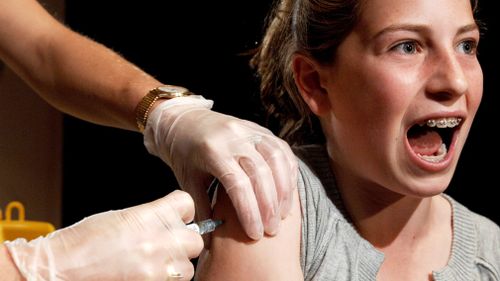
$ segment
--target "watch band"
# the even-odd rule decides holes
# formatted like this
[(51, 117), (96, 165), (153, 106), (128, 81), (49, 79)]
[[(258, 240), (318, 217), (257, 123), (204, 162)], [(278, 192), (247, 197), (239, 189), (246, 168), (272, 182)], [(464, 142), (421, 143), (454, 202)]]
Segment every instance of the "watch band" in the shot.
[(173, 98), (189, 96), (194, 94), (185, 88), (176, 86), (165, 85), (153, 89), (148, 92), (141, 100), (137, 106), (135, 110), (136, 116), (136, 122), (140, 132), (143, 132), (147, 124), (148, 116), (153, 105), (158, 99), (171, 99)]

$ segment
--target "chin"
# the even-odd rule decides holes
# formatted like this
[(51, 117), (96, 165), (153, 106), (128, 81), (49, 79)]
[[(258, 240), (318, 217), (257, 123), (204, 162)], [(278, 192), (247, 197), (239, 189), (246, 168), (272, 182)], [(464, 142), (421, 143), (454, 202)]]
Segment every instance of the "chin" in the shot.
[(428, 175), (425, 177), (414, 177), (411, 183), (407, 183), (407, 195), (423, 198), (433, 197), (442, 193), (447, 189), (451, 181), (453, 173), (450, 172), (449, 174), (432, 175)]

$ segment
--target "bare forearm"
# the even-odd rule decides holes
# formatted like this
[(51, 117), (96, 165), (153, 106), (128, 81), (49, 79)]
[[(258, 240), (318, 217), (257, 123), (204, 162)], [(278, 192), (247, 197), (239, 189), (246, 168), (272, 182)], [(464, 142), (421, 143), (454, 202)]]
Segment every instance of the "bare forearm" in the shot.
[(134, 111), (136, 106), (147, 91), (159, 85), (160, 83), (129, 62), (105, 47), (75, 33), (71, 33), (66, 36), (73, 38), (63, 45), (58, 43), (62, 38), (57, 38), (51, 42), (52, 46), (47, 49), (51, 52), (47, 55), (52, 72), (52, 77), (46, 77), (55, 82), (47, 85), (46, 80), (35, 86), (40, 92), (51, 104), (64, 111), (86, 120), (97, 123), (127, 129), (136, 130)]
[[(132, 130), (136, 130), (134, 119), (134, 110), (136, 105), (149, 89), (159, 86), (159, 82), (108, 48), (67, 28), (52, 17), (35, 0), (3, 0), (0, 4), (0, 58), (4, 61), (26, 81), (47, 101), (58, 109), (75, 116), (95, 123)], [(23, 15), (19, 16), (20, 11)]]
[(20, 273), (11, 258), (6, 248), (3, 244), (0, 244), (0, 281), (18, 281), (25, 280), (21, 277)]

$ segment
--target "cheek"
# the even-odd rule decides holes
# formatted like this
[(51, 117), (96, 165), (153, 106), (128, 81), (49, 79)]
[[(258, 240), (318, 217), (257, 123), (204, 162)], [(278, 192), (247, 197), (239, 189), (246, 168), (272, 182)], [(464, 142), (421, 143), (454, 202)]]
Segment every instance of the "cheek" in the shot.
[[(482, 99), (483, 93), (483, 77), (481, 71), (473, 73), (468, 77), (473, 77), (469, 81), (469, 89), (467, 94), (465, 98), (466, 100), (466, 105), (469, 116), (467, 123), (463, 126), (464, 128), (465, 136), (468, 136), (471, 127), (476, 114), (479, 108)], [(465, 143), (466, 139), (464, 138), (462, 142)]]
[(471, 74), (472, 79), (469, 80), (470, 89), (469, 94), (467, 98), (468, 107), (473, 113), (474, 115), (477, 111), (479, 106), (482, 99), (483, 91), (483, 76), (481, 68), (478, 67), (478, 70), (477, 70)]
[[(377, 164), (391, 156), (395, 148), (393, 144), (396, 143), (401, 134), (402, 120), (411, 101), (411, 89), (415, 84), (409, 75), (394, 75), (397, 71), (384, 67), (363, 64), (349, 69), (344, 68), (342, 74), (337, 73), (336, 85), (331, 85), (330, 98), (332, 109), (329, 126), (331, 143), (335, 143), (337, 153), (347, 153), (345, 161), (355, 166), (359, 164), (369, 170), (376, 169)], [(370, 164), (368, 159), (375, 161)]]
[(418, 92), (418, 85), (412, 75), (405, 73), (405, 75), (397, 75), (402, 72), (398, 69), (391, 69), (391, 66), (381, 66), (379, 61), (378, 64), (359, 64), (343, 71), (338, 77), (336, 85), (332, 85), (331, 98), (332, 108), (334, 113), (338, 119), (344, 121), (352, 126), (363, 127), (392, 127), (396, 124), (400, 124), (401, 120), (413, 97), (410, 93), (414, 93)]

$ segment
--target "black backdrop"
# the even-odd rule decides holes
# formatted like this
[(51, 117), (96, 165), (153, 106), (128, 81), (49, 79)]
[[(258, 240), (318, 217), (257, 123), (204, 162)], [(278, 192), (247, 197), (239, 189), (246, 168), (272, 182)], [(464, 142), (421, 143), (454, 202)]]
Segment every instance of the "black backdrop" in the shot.
[[(248, 57), (241, 54), (254, 47), (261, 35), (265, 15), (270, 5), (270, 1), (241, 0), (234, 1), (126, 1), (66, 0), (66, 23), (72, 28), (111, 48), (163, 82), (182, 85), (215, 101), (214, 110), (262, 123), (263, 119), (257, 95), (257, 86), (248, 67)], [(136, 133), (95, 125), (65, 115), (64, 125), (63, 227), (92, 214), (112, 209), (119, 209), (153, 200), (162, 196), (177, 187), (174, 176), (160, 159), (148, 154), (142, 143), (142, 136)], [(497, 94), (499, 86), (495, 83), (499, 73), (494, 69), (500, 62), (498, 52), (493, 41), (500, 34), (498, 20), (493, 13), (493, 1), (482, 0), (483, 17), (490, 29), (480, 44), (480, 57), (485, 75), (485, 92), (483, 101), (448, 193), (475, 212), (488, 216), (500, 224), (500, 214), (496, 194), (498, 187), (496, 177), (499, 155), (495, 134), (497, 128), (495, 110), (499, 105)]]

